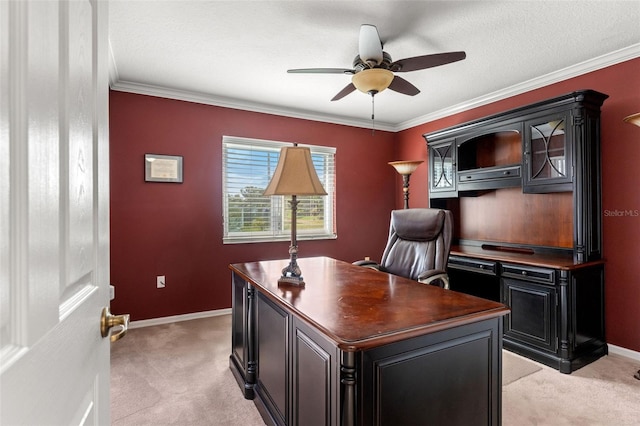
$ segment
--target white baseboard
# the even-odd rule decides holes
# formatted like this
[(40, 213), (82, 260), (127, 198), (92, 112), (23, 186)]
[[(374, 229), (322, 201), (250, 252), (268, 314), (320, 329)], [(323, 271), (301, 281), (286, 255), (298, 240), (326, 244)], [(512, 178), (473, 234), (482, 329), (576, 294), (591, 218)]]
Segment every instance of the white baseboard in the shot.
[(146, 327), (177, 322), (210, 317), (232, 314), (232, 308), (226, 308), (224, 309), (192, 313), (172, 316), (156, 318), (151, 319), (134, 321), (130, 322), (129, 327), (130, 329)]
[(635, 351), (614, 345), (610, 344), (608, 344), (608, 350), (609, 354), (614, 354), (624, 356), (635, 360), (640, 361), (640, 352)]

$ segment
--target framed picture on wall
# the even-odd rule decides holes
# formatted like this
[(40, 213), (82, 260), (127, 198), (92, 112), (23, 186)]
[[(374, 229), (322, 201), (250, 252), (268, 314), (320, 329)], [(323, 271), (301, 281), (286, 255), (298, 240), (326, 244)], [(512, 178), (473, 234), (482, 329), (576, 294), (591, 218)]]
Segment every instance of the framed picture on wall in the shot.
[(183, 183), (183, 157), (179, 156), (152, 154), (145, 154), (145, 181), (150, 182), (158, 182)]

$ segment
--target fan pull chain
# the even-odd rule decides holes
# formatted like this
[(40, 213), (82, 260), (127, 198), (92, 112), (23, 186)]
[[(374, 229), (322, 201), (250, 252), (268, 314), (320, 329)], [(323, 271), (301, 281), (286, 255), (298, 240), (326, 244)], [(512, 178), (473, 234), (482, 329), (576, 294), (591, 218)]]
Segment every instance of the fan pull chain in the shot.
[(375, 94), (373, 93), (371, 93), (372, 105), (372, 111), (371, 115), (372, 123), (372, 136), (375, 135), (375, 119), (374, 106), (374, 102)]

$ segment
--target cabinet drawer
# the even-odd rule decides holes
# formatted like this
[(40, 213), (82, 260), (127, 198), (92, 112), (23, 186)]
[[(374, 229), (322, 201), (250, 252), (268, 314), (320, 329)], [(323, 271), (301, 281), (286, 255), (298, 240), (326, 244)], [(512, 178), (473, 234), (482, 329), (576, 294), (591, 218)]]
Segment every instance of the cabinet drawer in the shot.
[(469, 182), (493, 179), (510, 178), (516, 178), (520, 177), (521, 173), (520, 165), (515, 165), (513, 166), (478, 169), (458, 172), (458, 182)]
[(496, 275), (497, 271), (497, 263), (492, 261), (488, 261), (469, 258), (449, 255), (448, 266), (450, 268), (470, 271), (480, 273), (492, 275)]
[(555, 283), (555, 270), (518, 265), (502, 264), (501, 267), (501, 276), (522, 279), (545, 284), (554, 285)]

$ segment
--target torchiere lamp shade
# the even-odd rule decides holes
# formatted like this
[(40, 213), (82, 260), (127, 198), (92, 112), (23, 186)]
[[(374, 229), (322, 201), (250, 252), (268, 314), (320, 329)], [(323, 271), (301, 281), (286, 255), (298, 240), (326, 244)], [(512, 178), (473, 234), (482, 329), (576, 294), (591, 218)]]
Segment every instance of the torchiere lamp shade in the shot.
[(285, 147), (281, 149), (279, 160), (272, 178), (264, 192), (264, 195), (327, 195), (317, 175), (312, 161), (310, 149), (305, 147), (295, 147)]
[(628, 116), (624, 118), (624, 121), (635, 125), (640, 127), (640, 113), (636, 113)]
[(392, 166), (393, 166), (400, 175), (408, 175), (412, 174), (423, 161), (424, 160), (417, 160), (413, 161), (397, 161), (387, 163)]
[(414, 161), (399, 161), (389, 162), (388, 164), (394, 167), (399, 174), (403, 176), (404, 209), (409, 209), (409, 184), (410, 176), (417, 168), (424, 161), (420, 160), (416, 160)]

